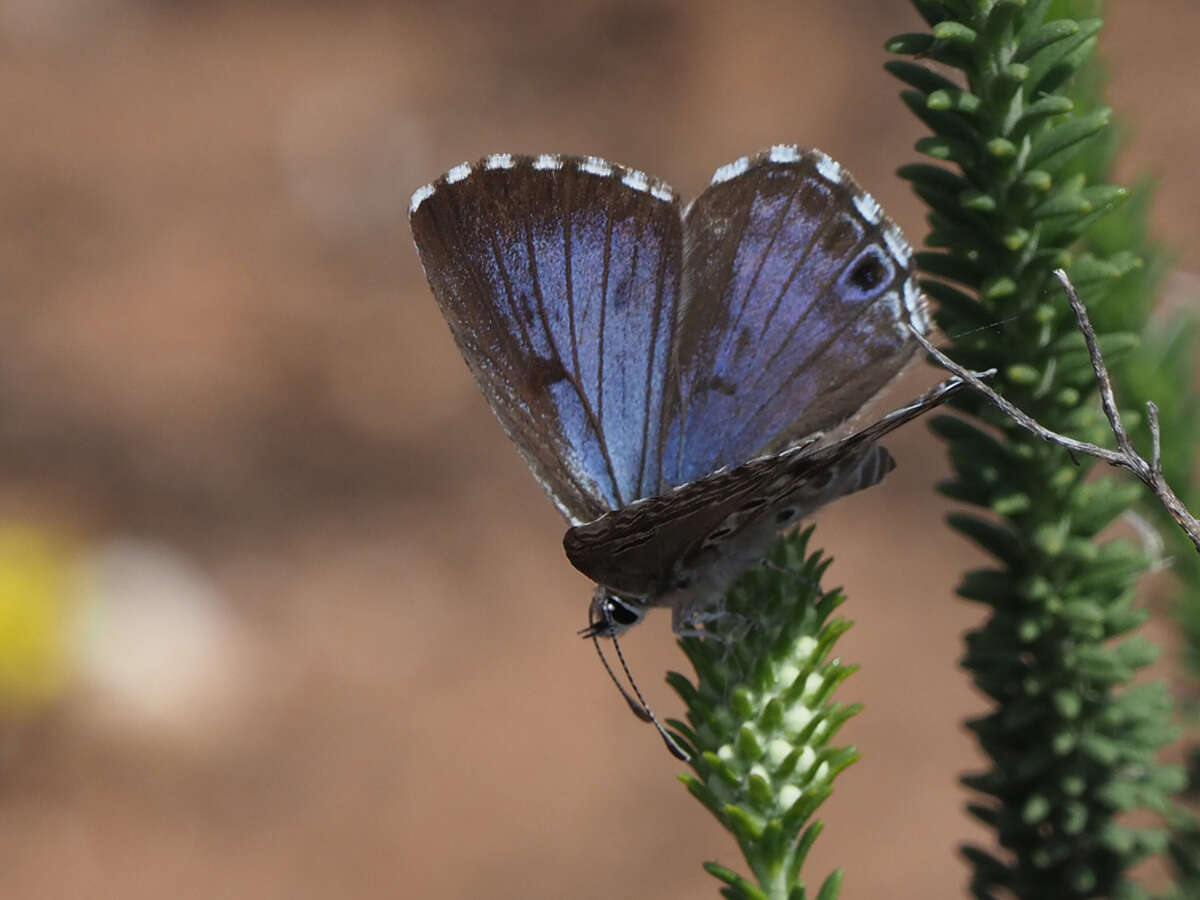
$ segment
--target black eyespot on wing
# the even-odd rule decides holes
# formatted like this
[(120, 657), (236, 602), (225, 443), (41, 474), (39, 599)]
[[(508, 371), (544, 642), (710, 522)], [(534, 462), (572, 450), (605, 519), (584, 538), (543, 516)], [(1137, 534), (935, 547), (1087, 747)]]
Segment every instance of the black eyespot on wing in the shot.
[(869, 292), (882, 283), (887, 273), (879, 260), (873, 254), (863, 257), (856, 263), (849, 276), (849, 282), (862, 292)]

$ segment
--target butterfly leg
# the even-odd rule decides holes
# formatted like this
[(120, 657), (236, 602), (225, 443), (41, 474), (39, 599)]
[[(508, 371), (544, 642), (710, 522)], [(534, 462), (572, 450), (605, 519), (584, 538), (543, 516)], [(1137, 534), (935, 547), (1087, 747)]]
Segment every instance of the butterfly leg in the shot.
[(682, 638), (695, 638), (704, 640), (721, 641), (722, 639), (714, 633), (700, 628), (683, 628), (675, 632), (676, 636)]
[[(722, 609), (713, 609), (705, 611), (699, 611), (677, 620), (674, 624), (674, 630), (680, 637), (694, 637), (729, 645), (741, 639), (754, 624), (747, 617)], [(719, 623), (723, 626), (720, 632), (713, 630), (709, 625)]]
[(715, 623), (725, 616), (726, 612), (722, 608), (699, 609), (681, 604), (674, 606), (672, 613), (672, 623), (673, 631), (680, 636), (704, 638), (715, 638), (718, 636), (706, 627), (708, 623)]
[(761, 564), (764, 569), (791, 577), (801, 586), (811, 588), (819, 588), (819, 582), (797, 572), (789, 567), (778, 564), (769, 559), (764, 559)]
[(731, 646), (738, 636), (724, 634), (702, 628), (684, 628), (675, 632), (677, 636), (695, 638), (727, 646)]

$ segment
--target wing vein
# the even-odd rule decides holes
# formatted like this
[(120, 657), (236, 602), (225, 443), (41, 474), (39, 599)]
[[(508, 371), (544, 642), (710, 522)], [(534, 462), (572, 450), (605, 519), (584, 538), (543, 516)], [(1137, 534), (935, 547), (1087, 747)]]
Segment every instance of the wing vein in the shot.
[[(776, 360), (783, 354), (801, 326), (818, 306), (820, 300), (828, 297), (837, 284), (836, 278), (827, 281), (820, 291), (816, 294), (800, 316), (789, 329), (787, 335), (777, 348), (773, 351), (766, 364), (760, 370), (760, 377), (754, 382), (755, 386), (761, 384), (766, 374), (771, 371)], [(847, 324), (857, 320), (864, 310), (875, 304), (877, 298), (863, 304), (862, 308)], [(855, 253), (869, 241), (869, 236), (865, 234), (855, 246)], [(812, 357), (811, 353), (799, 366), (805, 365)], [(839, 329), (838, 334), (845, 329)]]
[[(826, 340), (794, 367), (778, 386), (767, 395), (751, 415), (745, 418), (734, 436), (739, 438), (743, 435), (756, 416), (762, 412), (787, 385), (791, 384), (800, 373), (807, 368), (812, 361), (821, 357), (825, 352), (848, 328), (857, 323), (878, 300), (878, 297), (862, 304), (855, 314), (851, 317)], [(791, 435), (785, 437), (792, 439), (803, 435)], [(772, 358), (777, 358), (778, 352)], [(828, 287), (822, 294), (828, 291)]]
[(569, 212), (563, 217), (565, 282), (567, 290), (567, 315), (571, 354), (577, 383), (581, 392), (586, 388), (580, 362), (576, 329), (572, 269), (571, 230), (572, 225)]
[(796, 277), (812, 253), (829, 222), (827, 220), (820, 223), (814, 231), (784, 284), (781, 288), (770, 311), (764, 320), (763, 328), (760, 333), (760, 340), (764, 339), (770, 327), (772, 320), (781, 308), (785, 297)]
[[(637, 483), (637, 493), (640, 498), (646, 495), (645, 474), (651, 416), (651, 409), (654, 367), (656, 363), (656, 352), (662, 315), (663, 294), (666, 272), (666, 254), (660, 251), (653, 309), (653, 321), (648, 348), (646, 367), (641, 446)], [(660, 390), (660, 405), (662, 401), (662, 394)], [(668, 346), (668, 360), (670, 351)]]
[[(533, 343), (515, 302), (510, 278), (494, 235), (489, 233), (489, 244), (503, 284), (506, 298), (513, 320), (517, 322), (525, 345), (522, 351), (532, 355)], [(514, 369), (500, 355), (490, 352), (485, 348), (479, 347), (480, 354), (498, 369), (502, 371), (510, 386), (518, 382)], [(479, 296), (488, 296), (488, 287), (481, 281), (479, 273), (473, 265), (466, 268)], [(454, 206), (452, 211), (457, 221), (462, 219), (458, 208)]]
[[(717, 270), (723, 274), (717, 283), (726, 285), (738, 251), (744, 239), (750, 215), (750, 207), (746, 205), (736, 221), (737, 237), (735, 241), (726, 240), (722, 247), (722, 258)], [(694, 391), (688, 396), (683, 396), (683, 381), (681, 377), (680, 381), (679, 436), (677, 447), (676, 476), (679, 471), (685, 452), (684, 446), (687, 429), (688, 413)], [(713, 298), (709, 295), (703, 326), (698, 322), (688, 324), (690, 329), (701, 334), (711, 335), (714, 330), (713, 325), (723, 297)], [(694, 372), (711, 372), (714, 367), (716, 341), (707, 340), (699, 348), (702, 360), (690, 361)], [(694, 286), (690, 280), (685, 278), (684, 283), (687, 287), (688, 295), (685, 299), (686, 307), (684, 311), (688, 314), (692, 313), (697, 297), (690, 295)], [(685, 249), (684, 268), (685, 275), (689, 267)], [(681, 315), (681, 322), (688, 317)]]
[[(610, 212), (606, 217), (605, 245), (603, 259), (602, 289), (600, 299), (601, 304), (599, 320), (597, 355), (598, 372), (597, 391), (598, 423), (602, 423), (604, 414), (605, 386), (604, 372), (606, 355), (605, 348), (605, 339), (607, 320), (607, 304), (611, 267), (611, 254), (613, 218)], [(614, 478), (614, 494), (620, 499)], [(598, 432), (598, 438), (603, 436)]]
[[(772, 371), (776, 361), (786, 350), (802, 325), (823, 298), (828, 295), (831, 283), (827, 282), (820, 292), (810, 298), (807, 306), (793, 324), (786, 335), (764, 365), (758, 367), (758, 374), (751, 385), (743, 386), (743, 392), (752, 397)], [(760, 341), (765, 339), (770, 321), (782, 307), (791, 285), (818, 243), (820, 238), (836, 219), (827, 218), (819, 222), (807, 244), (804, 251), (778, 295), (760, 333)], [(794, 374), (785, 379), (770, 392), (765, 402), (752, 414), (742, 420), (743, 424), (739, 429), (727, 433), (721, 446), (719, 460), (730, 456), (730, 449), (743, 435), (749, 422), (778, 395), (794, 376)], [(755, 448), (756, 452), (762, 448)]]
[[(743, 300), (729, 329), (727, 337), (736, 333), (737, 328), (750, 305), (752, 295), (757, 287), (762, 271), (778, 240), (799, 191), (800, 181), (797, 180), (782, 211), (774, 224), (771, 235), (760, 256), (753, 275), (744, 295)], [(759, 195), (756, 189), (755, 197), (750, 202), (751, 213)]]
[[(530, 260), (531, 277), (538, 314), (546, 333), (547, 339), (552, 351), (561, 363), (561, 357), (555, 344), (546, 310), (537, 266), (536, 251), (530, 220), (526, 217), (524, 223), (525, 236)], [(588, 420), (596, 431), (597, 440), (603, 456), (613, 489), (614, 496), (618, 495), (614, 469), (612, 462), (594, 411), (582, 386), (574, 379), (569, 378), (582, 403)]]

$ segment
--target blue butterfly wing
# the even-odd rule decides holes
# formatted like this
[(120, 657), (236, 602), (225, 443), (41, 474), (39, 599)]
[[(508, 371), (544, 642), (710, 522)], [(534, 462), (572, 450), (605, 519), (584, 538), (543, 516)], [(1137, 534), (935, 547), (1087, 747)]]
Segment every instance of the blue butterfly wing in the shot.
[(926, 331), (929, 327), (907, 243), (877, 205), (838, 164), (819, 151), (780, 146), (723, 167), (685, 215), (682, 297), (675, 337), (676, 362), (662, 428), (661, 472), (667, 485), (686, 482), (784, 446), (849, 419), (893, 378), (918, 349), (907, 325)]
[(415, 194), (409, 216), (415, 243), (436, 299), (469, 366), (497, 417), (559, 509), (575, 524), (658, 491), (663, 407), (679, 287), (683, 231), (678, 203), (670, 189), (643, 174), (591, 158), (497, 154), (473, 166), (463, 164)]

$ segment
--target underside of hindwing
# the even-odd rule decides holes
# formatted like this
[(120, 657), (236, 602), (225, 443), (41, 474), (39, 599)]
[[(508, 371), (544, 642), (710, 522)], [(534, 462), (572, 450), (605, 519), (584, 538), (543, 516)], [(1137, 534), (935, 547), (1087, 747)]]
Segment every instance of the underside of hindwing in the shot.
[(678, 571), (699, 566), (701, 553), (708, 548), (720, 555), (721, 545), (735, 539), (734, 534), (767, 513), (775, 517), (761, 533), (768, 539), (780, 529), (843, 495), (877, 484), (894, 466), (889, 453), (875, 443), (885, 434), (941, 404), (963, 385), (950, 379), (909, 404), (890, 413), (860, 431), (832, 443), (807, 445), (750, 461), (607, 514), (594, 521), (568, 529), (563, 546), (573, 565), (598, 583), (626, 595), (653, 599), (671, 589)]

